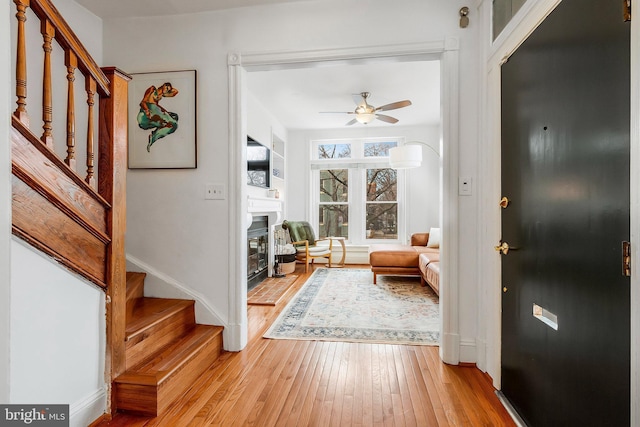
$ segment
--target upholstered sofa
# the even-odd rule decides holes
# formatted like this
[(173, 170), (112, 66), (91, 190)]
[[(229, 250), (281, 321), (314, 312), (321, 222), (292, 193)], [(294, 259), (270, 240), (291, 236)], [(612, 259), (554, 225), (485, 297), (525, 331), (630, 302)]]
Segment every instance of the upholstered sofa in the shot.
[(374, 285), (377, 282), (377, 275), (405, 275), (420, 276), (423, 285), (427, 284), (439, 295), (439, 229), (431, 229), (429, 233), (417, 233), (413, 234), (409, 245), (399, 244), (372, 244), (369, 249), (369, 260), (373, 274)]

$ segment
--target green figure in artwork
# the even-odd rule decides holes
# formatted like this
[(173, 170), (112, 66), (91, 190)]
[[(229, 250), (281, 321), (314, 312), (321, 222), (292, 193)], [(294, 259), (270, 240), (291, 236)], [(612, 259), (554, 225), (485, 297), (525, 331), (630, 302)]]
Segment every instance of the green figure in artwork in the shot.
[(178, 127), (178, 114), (168, 111), (159, 104), (160, 100), (164, 97), (173, 97), (178, 94), (178, 90), (172, 87), (172, 83), (166, 82), (158, 88), (151, 86), (147, 89), (140, 103), (140, 111), (137, 117), (137, 121), (140, 128), (146, 130), (154, 129), (149, 135), (148, 140), (147, 151), (150, 152), (151, 147), (157, 140), (175, 132)]

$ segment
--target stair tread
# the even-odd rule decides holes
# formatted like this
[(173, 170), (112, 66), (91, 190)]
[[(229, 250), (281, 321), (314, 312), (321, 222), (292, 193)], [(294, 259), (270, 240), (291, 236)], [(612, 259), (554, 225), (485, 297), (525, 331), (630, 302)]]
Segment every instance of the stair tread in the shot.
[(193, 329), (180, 339), (175, 341), (154, 357), (134, 368), (128, 370), (116, 379), (116, 382), (138, 382), (146, 384), (154, 383), (159, 384), (171, 375), (175, 371), (183, 365), (204, 346), (219, 335), (223, 329), (221, 326), (216, 326), (196, 324)]
[(131, 319), (128, 318), (125, 333), (125, 340), (128, 340), (140, 333), (155, 325), (159, 322), (177, 312), (186, 308), (194, 305), (194, 300), (152, 298), (144, 297), (139, 300), (136, 306)]

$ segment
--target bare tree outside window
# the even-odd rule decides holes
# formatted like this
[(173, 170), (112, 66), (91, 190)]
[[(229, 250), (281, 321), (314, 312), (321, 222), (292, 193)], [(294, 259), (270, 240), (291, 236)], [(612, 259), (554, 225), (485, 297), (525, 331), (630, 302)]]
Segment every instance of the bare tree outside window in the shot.
[(318, 146), (318, 159), (330, 159), (347, 158), (351, 158), (351, 144), (323, 144)]
[(397, 239), (398, 235), (398, 230), (397, 217), (398, 213), (397, 192), (397, 172), (395, 169), (386, 168), (382, 169), (367, 169), (366, 176), (367, 193), (366, 214), (366, 239)]
[(398, 138), (367, 137), (360, 139), (349, 139), (319, 140), (313, 142), (312, 174), (316, 191), (313, 201), (317, 221), (318, 235), (322, 237), (343, 237), (352, 244), (365, 244), (375, 241), (397, 241), (399, 235), (403, 233), (404, 225), (399, 220), (400, 204), (404, 202), (398, 190), (398, 174), (396, 170), (388, 168), (389, 151), (400, 143)]
[(320, 179), (319, 230), (320, 237), (343, 237), (348, 238), (348, 169), (333, 169), (329, 170), (320, 170)]
[(389, 150), (397, 146), (397, 142), (393, 141), (394, 142), (368, 142), (364, 144), (364, 157), (389, 157)]

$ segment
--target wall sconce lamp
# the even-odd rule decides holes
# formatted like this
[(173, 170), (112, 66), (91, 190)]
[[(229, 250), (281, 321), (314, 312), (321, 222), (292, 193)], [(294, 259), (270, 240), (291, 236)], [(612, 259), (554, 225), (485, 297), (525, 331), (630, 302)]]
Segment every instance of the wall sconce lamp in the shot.
[(422, 162), (422, 146), (424, 145), (432, 151), (440, 158), (440, 154), (435, 149), (428, 144), (420, 141), (410, 141), (401, 146), (392, 148), (389, 151), (389, 167), (395, 169), (407, 169), (420, 167)]

